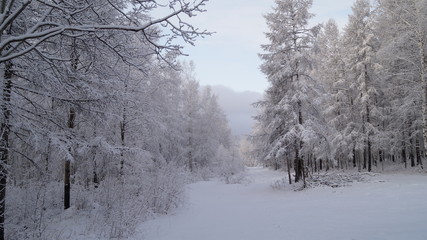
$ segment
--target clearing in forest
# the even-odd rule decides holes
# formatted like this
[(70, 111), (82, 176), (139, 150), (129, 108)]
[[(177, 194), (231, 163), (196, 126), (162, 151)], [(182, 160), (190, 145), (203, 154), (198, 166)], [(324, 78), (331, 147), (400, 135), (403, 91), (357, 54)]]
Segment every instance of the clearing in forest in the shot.
[(307, 189), (302, 191), (282, 190), (274, 190), (271, 185), (281, 179), (286, 173), (276, 172), (261, 168), (250, 168), (248, 172), (248, 183), (242, 184), (227, 185), (219, 181), (211, 181), (192, 184), (188, 186), (188, 204), (173, 215), (160, 217), (156, 219), (145, 223), (138, 229), (138, 233), (135, 239), (156, 240), (258, 240), (262, 239), (275, 240), (324, 240), (338, 239), (343, 240), (364, 239), (387, 240), (400, 239), (423, 240), (427, 239), (427, 207), (426, 203), (427, 195), (427, 176), (418, 174), (413, 175), (405, 174), (388, 174), (372, 176), (365, 182), (354, 182), (349, 186), (335, 188), (326, 186)]

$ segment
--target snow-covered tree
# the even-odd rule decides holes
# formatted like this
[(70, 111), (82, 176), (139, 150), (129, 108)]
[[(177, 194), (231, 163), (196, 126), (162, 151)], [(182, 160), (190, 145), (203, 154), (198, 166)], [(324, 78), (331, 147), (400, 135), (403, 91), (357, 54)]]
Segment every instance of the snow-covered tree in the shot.
[(352, 119), (352, 121), (346, 126), (352, 129), (347, 131), (353, 136), (356, 151), (363, 151), (363, 167), (371, 171), (372, 165), (372, 142), (374, 135), (377, 131), (377, 126), (374, 118), (379, 115), (374, 112), (378, 112), (376, 96), (380, 95), (375, 87), (375, 63), (376, 40), (373, 31), (370, 2), (367, 0), (357, 0), (352, 8), (353, 12), (349, 17), (349, 22), (346, 27), (344, 35), (344, 39), (346, 48), (346, 64), (349, 70), (347, 77), (347, 81), (349, 81), (350, 92), (355, 109), (355, 117), (360, 119)]
[[(168, 54), (180, 54), (182, 46), (172, 41), (178, 37), (192, 44), (196, 37), (207, 33), (197, 29), (182, 20), (181, 15), (192, 16), (201, 11), (207, 0), (192, 2), (181, 0), (170, 1), (167, 6), (155, 1), (101, 1), (61, 1), (57, 2), (35, 1), (3, 1), (0, 10), (0, 58), (2, 87), (0, 151), (1, 158), (0, 167), (0, 239), (4, 239), (4, 221), (6, 188), (9, 166), (13, 164), (11, 158), (24, 159), (38, 167), (38, 152), (50, 160), (54, 145), (59, 151), (55, 155), (65, 161), (65, 188), (64, 207), (69, 207), (69, 190), (72, 174), (75, 170), (71, 163), (79, 153), (78, 149), (87, 144), (80, 129), (88, 130), (86, 124), (93, 115), (87, 113), (96, 112), (101, 114), (108, 112), (102, 105), (109, 101), (102, 101), (111, 97), (115, 79), (119, 81), (114, 72), (116, 68), (126, 65), (142, 71), (140, 63), (132, 60), (130, 53), (126, 48), (132, 38), (137, 38), (143, 50), (137, 61), (144, 62), (155, 56), (164, 61), (168, 59)], [(158, 8), (164, 8), (167, 12), (163, 17), (152, 18), (151, 13)], [(123, 64), (116, 65), (111, 60), (115, 54)], [(171, 32), (162, 35), (159, 30)], [(127, 122), (122, 113), (122, 123)]]
[(381, 74), (382, 79), (384, 79), (385, 87), (384, 91), (387, 104), (386, 110), (388, 117), (384, 134), (384, 139), (392, 149), (392, 158), (395, 159), (395, 155), (400, 156), (401, 161), (406, 164), (409, 157), (412, 166), (415, 166), (415, 157), (417, 166), (422, 164), (421, 152), (424, 148), (425, 140), (423, 132), (425, 130), (424, 123), (424, 112), (419, 109), (424, 109), (425, 97), (425, 84), (423, 78), (423, 62), (426, 58), (425, 53), (426, 30), (422, 22), (426, 20), (426, 5), (425, 1), (404, 1), (382, 0), (378, 2), (378, 14), (376, 27), (376, 31), (382, 44), (378, 55), (383, 67)]
[[(319, 82), (323, 86), (324, 94), (322, 100), (321, 108), (322, 114), (329, 127), (325, 134), (333, 147), (325, 150), (331, 152), (322, 158), (333, 163), (334, 157), (338, 165), (344, 165), (351, 153), (352, 140), (347, 138), (344, 131), (346, 125), (352, 117), (351, 112), (352, 107), (349, 97), (349, 87), (346, 78), (346, 71), (343, 50), (343, 44), (340, 31), (335, 21), (332, 19), (325, 23), (316, 40), (316, 55), (315, 53), (316, 66), (314, 73)], [(327, 162), (327, 168), (331, 165)]]
[(312, 0), (297, 1), (293, 0), (277, 0), (273, 12), (266, 15), (267, 24), (270, 30), (266, 35), (270, 43), (262, 46), (265, 53), (259, 55), (264, 62), (261, 67), (262, 72), (267, 76), (270, 86), (266, 93), (265, 99), (258, 104), (262, 107), (262, 113), (258, 118), (261, 128), (266, 128), (267, 137), (262, 137), (267, 140), (270, 147), (265, 155), (267, 159), (288, 159), (286, 165), (290, 166), (289, 158), (294, 158), (295, 181), (301, 181), (305, 176), (305, 167), (304, 162), (308, 160), (312, 150), (319, 140), (318, 123), (319, 117), (316, 106), (317, 83), (310, 74), (313, 62), (312, 51), (313, 43), (318, 27), (308, 28), (308, 21), (313, 15), (307, 11), (312, 4)]

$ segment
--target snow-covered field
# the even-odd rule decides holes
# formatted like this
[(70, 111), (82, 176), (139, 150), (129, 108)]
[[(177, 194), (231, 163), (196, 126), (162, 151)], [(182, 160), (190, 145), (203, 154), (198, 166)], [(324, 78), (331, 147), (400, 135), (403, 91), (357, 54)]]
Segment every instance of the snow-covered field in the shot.
[(252, 168), (247, 171), (251, 182), (246, 184), (227, 185), (219, 181), (200, 182), (188, 186), (188, 204), (179, 210), (172, 216), (164, 216), (145, 223), (139, 227), (138, 232), (134, 239), (155, 240), (278, 240), (331, 240), (335, 239), (344, 240), (360, 240), (364, 239), (377, 240), (392, 240), (396, 239), (415, 240), (427, 240), (427, 176), (418, 174), (413, 175), (405, 174), (387, 174), (371, 177), (368, 182), (352, 183), (352, 186), (338, 188), (324, 187), (313, 188), (302, 191), (273, 190), (271, 184), (284, 176), (284, 172), (275, 172), (260, 168)]

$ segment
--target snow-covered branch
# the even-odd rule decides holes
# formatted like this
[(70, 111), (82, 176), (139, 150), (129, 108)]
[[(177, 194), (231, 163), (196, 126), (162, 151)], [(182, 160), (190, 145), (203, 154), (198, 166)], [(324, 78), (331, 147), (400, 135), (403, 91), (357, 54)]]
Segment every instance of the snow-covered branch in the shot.
[[(162, 17), (148, 20), (144, 19), (133, 19), (127, 16), (126, 12), (115, 5), (112, 1), (108, 1), (109, 5), (117, 12), (118, 16), (124, 16), (131, 24), (121, 24), (77, 23), (86, 21), (69, 21), (66, 19), (76, 19), (75, 15), (84, 14), (90, 7), (90, 5), (80, 7), (71, 12), (67, 10), (66, 6), (61, 6), (60, 3), (53, 3), (39, 0), (38, 2), (46, 7), (48, 12), (55, 17), (57, 21), (47, 20), (51, 17), (40, 16), (35, 18), (32, 26), (25, 30), (18, 33), (20, 34), (13, 33), (3, 36), (0, 42), (1, 62), (7, 61), (26, 54), (31, 51), (50, 38), (63, 34), (70, 36), (70, 33), (74, 34), (77, 32), (87, 33), (105, 31), (115, 31), (142, 32), (148, 42), (158, 49), (179, 50), (179, 48), (170, 44), (170, 40), (176, 37), (180, 37), (186, 42), (192, 44), (197, 37), (211, 34), (206, 31), (200, 31), (191, 25), (185, 22), (181, 19), (180, 15), (195, 16), (195, 12), (204, 12), (202, 8), (208, 0), (202, 0), (191, 4), (181, 0), (172, 1), (173, 11)], [(9, 16), (5, 16), (0, 23), (0, 30), (3, 31), (11, 24), (19, 18), (25, 17), (24, 10), (32, 11), (32, 7), (33, 1), (26, 1), (21, 5), (12, 12)], [(167, 46), (156, 43), (160, 40), (147, 35), (147, 30), (164, 23), (171, 28), (170, 38), (167, 42)], [(178, 18), (178, 23), (174, 23), (173, 18)], [(180, 4), (180, 8), (175, 7), (176, 3)], [(144, 2), (138, 4), (148, 4), (145, 0)], [(60, 15), (56, 10), (61, 11)], [(93, 7), (91, 11), (95, 11)]]

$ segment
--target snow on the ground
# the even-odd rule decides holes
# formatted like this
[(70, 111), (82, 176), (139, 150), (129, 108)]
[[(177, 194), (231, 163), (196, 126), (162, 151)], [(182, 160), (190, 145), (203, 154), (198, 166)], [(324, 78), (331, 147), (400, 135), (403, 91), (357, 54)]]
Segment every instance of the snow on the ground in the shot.
[(379, 175), (371, 178), (370, 182), (354, 183), (350, 186), (338, 188), (324, 187), (313, 188), (302, 191), (277, 191), (272, 188), (271, 184), (284, 176), (284, 172), (275, 172), (260, 168), (252, 168), (247, 171), (252, 180), (250, 184), (232, 185), (227, 185), (219, 181), (202, 182), (189, 185), (188, 191), (189, 203), (172, 216), (164, 216), (145, 223), (140, 227), (134, 239), (155, 240), (296, 240), (360, 240), (364, 239), (377, 240), (423, 240), (427, 239), (427, 175), (393, 174)]

